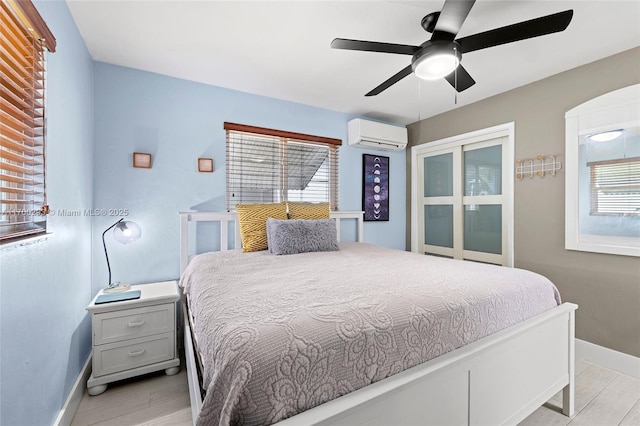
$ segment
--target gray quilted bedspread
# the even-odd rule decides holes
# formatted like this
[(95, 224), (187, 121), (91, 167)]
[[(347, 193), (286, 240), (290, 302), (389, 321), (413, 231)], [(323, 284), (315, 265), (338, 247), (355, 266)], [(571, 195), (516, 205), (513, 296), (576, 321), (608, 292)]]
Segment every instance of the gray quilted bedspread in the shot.
[(278, 256), (263, 252), (244, 253), (235, 251), (201, 254), (192, 260), (180, 283), (187, 295), (203, 367), (203, 385), (206, 393), (198, 425), (271, 424), (414, 366), (531, 317), (560, 304), (559, 292), (549, 280), (530, 271), (421, 255), (360, 243), (341, 243), (339, 251)]

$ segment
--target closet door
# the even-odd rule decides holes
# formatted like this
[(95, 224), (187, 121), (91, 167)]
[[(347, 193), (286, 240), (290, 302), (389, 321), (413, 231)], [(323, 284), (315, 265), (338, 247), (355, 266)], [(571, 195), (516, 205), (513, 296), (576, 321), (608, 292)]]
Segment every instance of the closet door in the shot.
[(420, 156), (420, 178), (422, 199), (419, 211), (421, 227), (421, 253), (430, 254), (453, 258), (461, 256), (456, 256), (455, 249), (460, 245), (455, 241), (460, 239), (461, 235), (459, 225), (454, 222), (460, 217), (461, 201), (461, 195), (459, 190), (461, 173), (460, 160), (461, 155), (459, 147), (427, 154)]
[(505, 219), (508, 215), (507, 206), (503, 192), (503, 183), (506, 179), (504, 169), (506, 150), (502, 147), (507, 138), (500, 138), (463, 146), (463, 174), (462, 219), (463, 225), (462, 259), (478, 261), (503, 265), (507, 264), (507, 232)]
[(508, 226), (509, 204), (503, 190), (508, 178), (507, 169), (503, 164), (509, 164), (506, 146), (508, 137), (489, 137), (491, 138), (476, 139), (440, 149), (432, 149), (417, 155), (417, 176), (418, 192), (417, 215), (418, 249), (419, 253), (505, 265), (509, 264)]

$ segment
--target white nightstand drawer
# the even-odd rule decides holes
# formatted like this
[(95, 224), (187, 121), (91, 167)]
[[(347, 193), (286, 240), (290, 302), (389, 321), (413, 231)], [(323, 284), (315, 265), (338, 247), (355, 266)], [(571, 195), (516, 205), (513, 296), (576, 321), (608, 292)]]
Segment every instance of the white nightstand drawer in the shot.
[(125, 340), (174, 331), (174, 326), (175, 318), (174, 314), (175, 306), (174, 302), (160, 305), (95, 314), (93, 320), (94, 345), (100, 345)]
[(103, 345), (98, 347), (94, 347), (93, 360), (93, 376), (97, 377), (167, 360), (175, 358), (175, 337), (173, 332), (159, 335), (150, 336), (137, 339)]

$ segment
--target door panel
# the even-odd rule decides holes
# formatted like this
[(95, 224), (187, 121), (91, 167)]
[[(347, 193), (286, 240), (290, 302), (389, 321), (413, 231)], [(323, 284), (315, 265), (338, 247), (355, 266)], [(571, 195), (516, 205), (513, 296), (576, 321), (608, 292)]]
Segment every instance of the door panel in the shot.
[(453, 196), (453, 153), (449, 152), (424, 158), (423, 168), (424, 172), (424, 177), (423, 184), (425, 197), (432, 197)]
[(425, 232), (424, 241), (426, 245), (444, 247), (453, 249), (453, 205), (426, 205), (424, 208), (424, 226)]
[(465, 196), (473, 196), (496, 195), (502, 194), (502, 145), (495, 145), (489, 147), (469, 150), (465, 150), (464, 155), (465, 187)]
[(502, 254), (502, 205), (466, 205), (464, 212), (464, 250), (482, 252), (496, 254)]

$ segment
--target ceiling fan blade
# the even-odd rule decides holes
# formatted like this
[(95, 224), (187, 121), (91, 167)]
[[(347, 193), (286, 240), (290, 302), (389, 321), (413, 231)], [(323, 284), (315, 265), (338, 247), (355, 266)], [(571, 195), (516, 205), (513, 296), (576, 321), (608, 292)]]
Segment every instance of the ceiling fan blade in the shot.
[(468, 15), (476, 0), (447, 0), (443, 6), (442, 10), (435, 26), (431, 40), (453, 40), (458, 33), (461, 27)]
[(565, 30), (571, 21), (573, 14), (573, 9), (530, 20), (495, 29), (461, 38), (456, 40), (461, 46), (461, 52), (466, 53), (482, 49), (522, 40), (553, 33)]
[(466, 70), (462, 65), (459, 65), (455, 71), (448, 75), (444, 77), (458, 92), (462, 92), (475, 84), (475, 81)]
[(336, 38), (331, 43), (331, 48), (340, 49), (364, 51), (368, 51), (401, 54), (412, 55), (421, 48), (419, 46), (415, 46), (399, 44), (355, 40)]
[(369, 92), (365, 96), (369, 97), (370, 96), (374, 96), (380, 93), (399, 81), (412, 73), (412, 66), (410, 65), (403, 69)]

